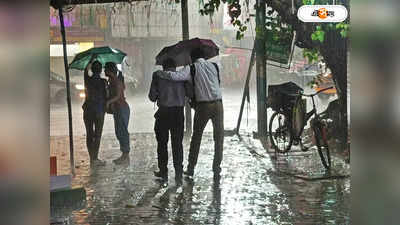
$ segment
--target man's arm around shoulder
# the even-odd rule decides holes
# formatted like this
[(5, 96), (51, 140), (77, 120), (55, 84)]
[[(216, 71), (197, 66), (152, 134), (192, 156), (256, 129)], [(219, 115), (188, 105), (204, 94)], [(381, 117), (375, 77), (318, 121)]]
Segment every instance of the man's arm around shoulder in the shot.
[(190, 72), (190, 66), (185, 66), (185, 67), (178, 71), (165, 71), (162, 73), (157, 73), (158, 77), (169, 80), (178, 81), (187, 81), (191, 79)]

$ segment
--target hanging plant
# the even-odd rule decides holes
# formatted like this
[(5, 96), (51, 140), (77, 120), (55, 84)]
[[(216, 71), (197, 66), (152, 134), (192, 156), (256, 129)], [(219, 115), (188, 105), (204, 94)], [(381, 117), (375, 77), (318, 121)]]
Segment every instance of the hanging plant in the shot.
[(292, 27), (282, 22), (282, 18), (279, 16), (277, 12), (271, 9), (270, 8), (267, 12), (266, 17), (266, 22), (267, 36), (272, 36), (272, 40), (276, 43), (280, 45), (290, 45), (292, 41), (293, 36), (293, 32)]
[(231, 22), (235, 21), (241, 14), (241, 4), (240, 6), (239, 2), (234, 2), (236, 3), (228, 4), (228, 13), (231, 18)]

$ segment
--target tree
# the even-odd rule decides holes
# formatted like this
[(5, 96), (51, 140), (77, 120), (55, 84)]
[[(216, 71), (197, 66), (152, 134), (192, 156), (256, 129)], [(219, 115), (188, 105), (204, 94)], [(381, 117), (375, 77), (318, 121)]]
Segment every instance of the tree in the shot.
[[(297, 10), (303, 5), (319, 5), (332, 4), (333, 2), (329, 0), (265, 0), (266, 3), (272, 10), (278, 13), (280, 20), (290, 26), (296, 32), (297, 36), (295, 44), (304, 50), (304, 56), (311, 61), (318, 59), (318, 55), (322, 56), (328, 67), (331, 70), (333, 79), (338, 93), (340, 104), (340, 113), (341, 117), (340, 126), (341, 130), (346, 132), (341, 132), (342, 136), (340, 138), (343, 145), (347, 144), (347, 67), (348, 45), (349, 40), (348, 36), (349, 24), (349, 18), (344, 22), (335, 24), (331, 23), (304, 23), (297, 18)], [(237, 38), (241, 38), (247, 27), (248, 18), (242, 19), (240, 17), (241, 13), (241, 0), (209, 0), (200, 11), (201, 14), (209, 14), (218, 9), (221, 3), (227, 3), (229, 6), (231, 20), (232, 24), (238, 28), (238, 33)], [(336, 0), (336, 4), (344, 5), (349, 10), (349, 0)], [(248, 0), (242, 3), (243, 4), (249, 4)], [(294, 9), (294, 14), (292, 11), (292, 5)]]

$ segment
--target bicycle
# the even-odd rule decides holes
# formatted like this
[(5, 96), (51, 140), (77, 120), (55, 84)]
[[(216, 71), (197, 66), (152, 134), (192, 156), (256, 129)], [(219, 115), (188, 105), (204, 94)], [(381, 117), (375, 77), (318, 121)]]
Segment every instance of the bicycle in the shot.
[[(290, 94), (288, 95), (296, 98), (294, 104), (289, 110), (281, 108), (277, 108), (271, 117), (269, 123), (269, 133), (270, 141), (275, 150), (280, 153), (285, 153), (289, 151), (293, 143), (297, 144), (300, 143), (301, 149), (303, 151), (309, 150), (303, 146), (301, 136), (308, 121), (310, 120), (311, 128), (314, 134), (315, 145), (317, 146), (318, 152), (324, 167), (329, 170), (331, 166), (331, 162), (330, 153), (327, 140), (327, 132), (326, 121), (319, 116), (321, 115), (317, 113), (314, 97), (325, 90), (331, 89), (334, 87), (330, 87), (320, 90), (313, 94), (304, 94), (300, 92), (296, 94)], [(302, 97), (311, 97), (313, 109), (309, 112), (306, 112), (306, 101)]]

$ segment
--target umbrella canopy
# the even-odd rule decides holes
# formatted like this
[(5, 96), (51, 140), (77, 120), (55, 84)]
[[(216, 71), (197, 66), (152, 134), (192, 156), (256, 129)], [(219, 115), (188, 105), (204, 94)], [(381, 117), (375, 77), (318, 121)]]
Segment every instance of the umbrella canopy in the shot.
[(69, 68), (72, 69), (84, 70), (89, 62), (93, 54), (97, 55), (96, 59), (104, 66), (106, 62), (113, 62), (117, 64), (121, 64), (126, 54), (120, 50), (106, 46), (102, 47), (95, 47), (80, 53), (76, 55), (72, 62), (70, 63)]
[(197, 48), (201, 48), (204, 54), (206, 60), (207, 59), (217, 56), (219, 53), (219, 48), (212, 40), (206, 39), (193, 38), (193, 39), (181, 41), (174, 45), (163, 48), (160, 53), (156, 57), (156, 65), (162, 65), (162, 62), (168, 58), (173, 58), (178, 66), (182, 66), (187, 65), (192, 63), (190, 55), (191, 51)]

